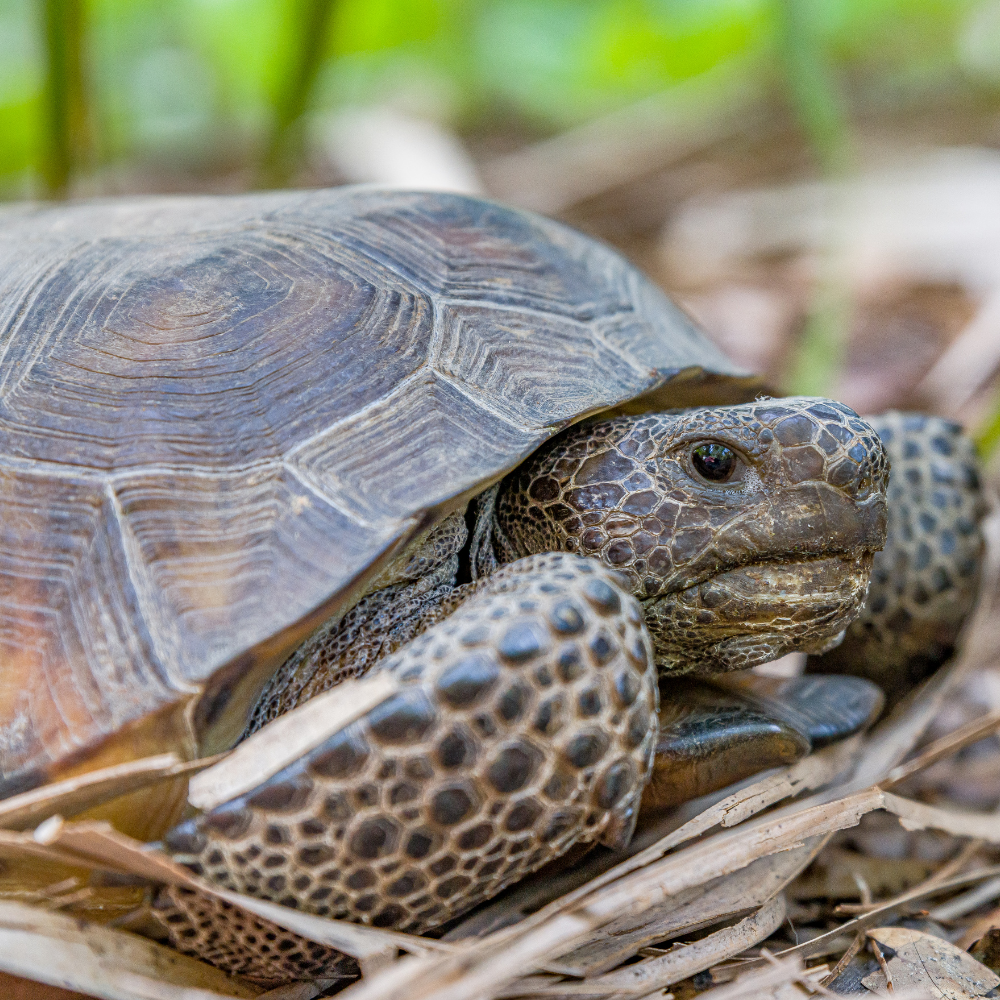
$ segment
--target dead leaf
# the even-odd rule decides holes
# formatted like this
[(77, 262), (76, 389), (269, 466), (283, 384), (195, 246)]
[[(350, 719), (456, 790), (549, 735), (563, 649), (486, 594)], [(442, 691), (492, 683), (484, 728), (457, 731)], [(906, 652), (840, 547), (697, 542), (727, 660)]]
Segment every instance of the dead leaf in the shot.
[(1000, 971), (1000, 912), (995, 912), (989, 916), (996, 922), (975, 944), (971, 951), (972, 957), (994, 972)]
[(697, 941), (666, 953), (581, 982), (561, 984), (523, 994), (556, 998), (596, 998), (613, 997), (617, 1000), (645, 997), (654, 991), (661, 990), (717, 962), (734, 956), (765, 939), (781, 925), (785, 916), (785, 899), (780, 893), (758, 911), (735, 924), (713, 933)]
[[(866, 933), (883, 948), (895, 953), (887, 962), (895, 992), (909, 988), (924, 988), (930, 996), (953, 1000), (969, 1000), (986, 994), (1000, 984), (1000, 977), (965, 952), (946, 941), (922, 931), (897, 927), (883, 927), (870, 930)], [(863, 985), (872, 992), (889, 997), (884, 973), (878, 970), (862, 980)]]
[(666, 902), (650, 909), (635, 917), (612, 922), (589, 941), (565, 955), (543, 964), (548, 971), (579, 977), (592, 977), (611, 970), (625, 961), (645, 945), (670, 939), (683, 931), (685, 935), (706, 926), (739, 916), (762, 906), (777, 895), (795, 874), (805, 868), (823, 843), (822, 838), (812, 838), (798, 848), (760, 859), (739, 871), (670, 897)]
[(870, 888), (874, 896), (879, 898), (895, 896), (923, 882), (940, 867), (938, 863), (914, 858), (890, 859), (875, 857), (838, 847), (833, 847), (824, 851), (806, 874), (795, 881), (789, 889), (790, 896), (798, 900), (806, 900), (821, 897), (829, 899), (855, 899), (859, 893), (855, 876), (860, 876)]

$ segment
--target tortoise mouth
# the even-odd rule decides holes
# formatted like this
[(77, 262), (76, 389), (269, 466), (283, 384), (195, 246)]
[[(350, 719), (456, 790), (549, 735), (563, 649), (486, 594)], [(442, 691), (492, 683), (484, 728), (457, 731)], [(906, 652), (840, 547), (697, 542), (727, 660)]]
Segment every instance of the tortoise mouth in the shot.
[(723, 569), (680, 593), (685, 594), (695, 592), (706, 607), (718, 607), (726, 601), (737, 600), (768, 610), (777, 617), (797, 620), (799, 611), (808, 609), (811, 618), (826, 603), (832, 600), (839, 606), (846, 600), (857, 602), (859, 611), (867, 591), (874, 555), (871, 551), (857, 551), (765, 559)]
[[(825, 587), (831, 584), (836, 574), (855, 566), (866, 567), (869, 576), (876, 549), (864, 547), (829, 550), (817, 553), (797, 551), (776, 553), (765, 556), (756, 555), (743, 561), (735, 560), (706, 569), (700, 573), (689, 576), (673, 593), (674, 598), (709, 585), (714, 581), (735, 580), (742, 574), (757, 580), (768, 588), (790, 586), (795, 591), (794, 581), (811, 579)], [(670, 594), (662, 594), (649, 600), (657, 600)]]
[(773, 659), (792, 650), (814, 651), (828, 647), (861, 612), (867, 592), (874, 552), (865, 551), (762, 560), (720, 571), (689, 588), (644, 602), (646, 620), (658, 653), (671, 669), (707, 671), (747, 667)]

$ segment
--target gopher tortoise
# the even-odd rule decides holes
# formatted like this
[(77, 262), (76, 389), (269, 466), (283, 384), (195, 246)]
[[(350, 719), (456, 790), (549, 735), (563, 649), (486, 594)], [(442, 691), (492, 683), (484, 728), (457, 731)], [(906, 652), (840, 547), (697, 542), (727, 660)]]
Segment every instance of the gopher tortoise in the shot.
[[(698, 738), (675, 726), (682, 767), (657, 780), (664, 803), (805, 752), (811, 739), (860, 726), (878, 707), (866, 683), (807, 677), (751, 704), (740, 688), (665, 687), (659, 712), (659, 678), (749, 668), (797, 648), (818, 655), (835, 644), (863, 606), (874, 555), (885, 542), (888, 462), (877, 432), (849, 408), (828, 400), (763, 398), (761, 381), (731, 365), (672, 303), (613, 251), (559, 224), (482, 201), (451, 195), (348, 189), (217, 198), (159, 198), (6, 209), (0, 216), (0, 524), (0, 645), (0, 797), (169, 748), (188, 760), (239, 745), (245, 783), (183, 819), (184, 794), (133, 793), (104, 809), (119, 829), (153, 841), (210, 882), (316, 913), (420, 933), (440, 924), (581, 842), (627, 843), (658, 744), (658, 719), (697, 718)], [(191, 890), (166, 888), (153, 905), (173, 943), (234, 971), (272, 981), (348, 969), (349, 961)], [(698, 767), (734, 745), (734, 767)], [(795, 724), (773, 708), (787, 694)]]

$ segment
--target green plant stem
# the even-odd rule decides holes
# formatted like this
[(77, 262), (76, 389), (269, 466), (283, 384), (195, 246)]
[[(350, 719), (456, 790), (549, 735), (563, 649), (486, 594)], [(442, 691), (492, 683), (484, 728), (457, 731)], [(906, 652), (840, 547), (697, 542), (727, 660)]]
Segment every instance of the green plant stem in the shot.
[[(841, 100), (818, 38), (810, 23), (810, 4), (816, 0), (775, 0), (779, 48), (786, 87), (794, 115), (826, 177), (835, 178), (846, 172), (850, 158), (849, 132)], [(834, 263), (838, 247), (825, 248), (829, 258), (821, 263), (823, 269), (796, 355), (792, 360), (787, 382), (791, 391), (808, 395), (826, 395), (840, 379), (851, 315), (850, 303), (837, 275)]]
[(87, 114), (82, 53), (85, 17), (83, 0), (44, 0), (42, 10), (46, 60), (43, 112), (42, 147), (40, 159), (40, 173), (47, 192), (52, 197), (65, 197), (72, 174), (79, 163), (86, 144)]
[(814, 295), (804, 327), (786, 379), (789, 390), (796, 395), (825, 396), (832, 391), (842, 370), (846, 349), (846, 336), (851, 321), (851, 305), (846, 295), (841, 291), (839, 281), (831, 276), (820, 276), (820, 288)]
[(300, 0), (297, 22), (299, 26), (288, 73), (275, 104), (273, 125), (261, 172), (261, 185), (272, 187), (286, 183), (302, 150), (301, 119), (323, 60), (330, 23), (335, 5), (333, 0)]
[(826, 175), (839, 175), (847, 168), (849, 156), (849, 133), (841, 99), (820, 43), (810, 25), (809, 7), (814, 0), (776, 0), (779, 50), (788, 94), (795, 116)]
[(998, 393), (991, 412), (974, 434), (974, 441), (979, 456), (984, 463), (989, 461), (996, 452), (1000, 441), (1000, 393)]

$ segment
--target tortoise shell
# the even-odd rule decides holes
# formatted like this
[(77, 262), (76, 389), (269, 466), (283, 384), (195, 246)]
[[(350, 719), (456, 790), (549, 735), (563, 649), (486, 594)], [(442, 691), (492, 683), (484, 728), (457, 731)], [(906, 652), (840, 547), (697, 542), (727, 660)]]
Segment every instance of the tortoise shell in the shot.
[(68, 774), (170, 748), (187, 757), (224, 747), (239, 734), (255, 692), (316, 625), (350, 607), (376, 572), (421, 532), (511, 469), (555, 432), (586, 415), (637, 400), (635, 408), (747, 399), (759, 388), (705, 340), (688, 319), (619, 255), (562, 225), (461, 196), (342, 189), (222, 198), (161, 198), (5, 209), (0, 219), (0, 797)]

